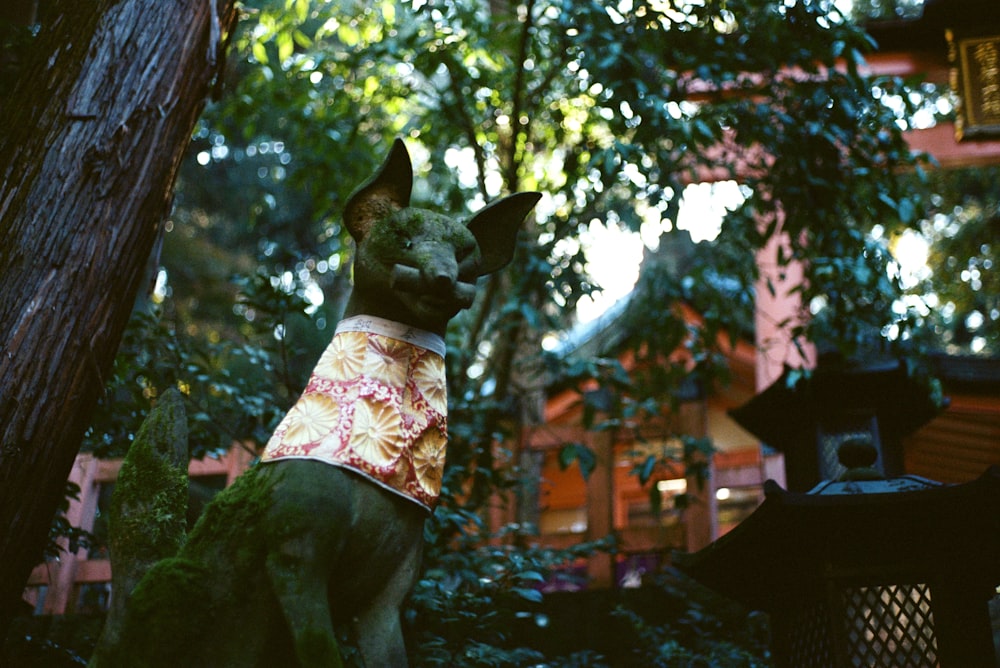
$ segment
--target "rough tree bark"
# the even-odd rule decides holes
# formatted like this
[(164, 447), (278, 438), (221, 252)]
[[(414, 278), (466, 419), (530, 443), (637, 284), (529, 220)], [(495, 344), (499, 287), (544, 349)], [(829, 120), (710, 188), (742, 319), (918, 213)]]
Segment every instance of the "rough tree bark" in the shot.
[(42, 4), (36, 54), (27, 58), (14, 91), (0, 103), (0, 638), (4, 637), (10, 617), (17, 611), (24, 584), (38, 558), (94, 404), (101, 393), (169, 204), (177, 169), (202, 106), (215, 79), (236, 17), (233, 0), (52, 0)]

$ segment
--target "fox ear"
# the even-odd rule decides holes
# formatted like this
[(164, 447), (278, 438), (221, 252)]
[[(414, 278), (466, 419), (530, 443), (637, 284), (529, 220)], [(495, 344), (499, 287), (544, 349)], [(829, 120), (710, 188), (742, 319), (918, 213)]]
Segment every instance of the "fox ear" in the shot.
[(525, 218), (542, 196), (538, 192), (525, 192), (511, 195), (489, 205), (473, 216), (467, 226), (475, 237), (479, 246), (482, 258), (479, 274), (484, 275), (497, 271), (507, 265), (513, 257), (516, 245), (517, 232)]
[(350, 197), (345, 208), (344, 224), (354, 239), (359, 242), (366, 237), (374, 223), (396, 211), (409, 206), (413, 179), (413, 174), (410, 157), (401, 139), (397, 138), (394, 142), (387, 159), (373, 177)]

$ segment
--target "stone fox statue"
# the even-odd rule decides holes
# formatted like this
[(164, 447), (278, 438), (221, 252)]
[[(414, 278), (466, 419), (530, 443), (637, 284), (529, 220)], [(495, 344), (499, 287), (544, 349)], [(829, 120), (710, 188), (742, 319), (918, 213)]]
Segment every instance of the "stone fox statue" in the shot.
[(354, 290), (332, 342), (321, 357), (301, 397), (278, 426), (260, 461), (210, 504), (177, 555), (155, 564), (131, 593), (117, 643), (94, 657), (98, 666), (221, 667), (291, 665), (294, 656), (301, 666), (340, 666), (341, 661), (333, 628), (335, 618), (352, 621), (361, 655), (369, 668), (405, 666), (407, 662), (400, 624), (400, 606), (418, 577), (424, 523), (440, 490), (446, 438), (446, 400), (443, 335), (450, 318), (473, 302), (476, 278), (503, 268), (513, 256), (518, 228), (541, 196), (537, 193), (516, 193), (483, 209), (465, 224), (426, 210), (409, 207), (413, 168), (403, 143), (398, 139), (381, 169), (348, 201), (343, 222), (357, 243)]

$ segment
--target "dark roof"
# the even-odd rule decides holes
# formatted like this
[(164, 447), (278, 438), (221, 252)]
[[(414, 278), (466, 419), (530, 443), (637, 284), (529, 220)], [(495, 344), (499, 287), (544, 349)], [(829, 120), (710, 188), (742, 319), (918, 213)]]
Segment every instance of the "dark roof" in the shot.
[(777, 380), (742, 406), (729, 411), (730, 416), (745, 429), (775, 448), (786, 453), (805, 448), (815, 448), (817, 428), (824, 420), (840, 415), (864, 414), (876, 417), (881, 438), (888, 443), (896, 442), (932, 419), (940, 410), (927, 387), (911, 377), (904, 361), (890, 360), (885, 362), (851, 365), (844, 363), (821, 364), (809, 375), (795, 379), (798, 372), (787, 367)]
[(935, 375), (941, 379), (947, 390), (957, 391), (961, 390), (981, 394), (1000, 393), (1000, 357), (990, 357), (978, 355), (952, 355), (941, 352), (931, 355), (931, 361)]
[(973, 482), (956, 485), (917, 485), (916, 491), (852, 494), (791, 493), (769, 480), (765, 487), (766, 500), (753, 514), (733, 530), (697, 553), (675, 555), (676, 566), (703, 584), (754, 609), (770, 611), (780, 608), (790, 597), (821, 590), (829, 579), (841, 578), (860, 585), (917, 583), (944, 577), (963, 577), (991, 587), (1000, 584), (1000, 467), (993, 467)]
[(879, 51), (937, 51), (943, 55), (947, 53), (946, 28), (965, 33), (975, 33), (1000, 29), (1000, 3), (995, 0), (925, 0), (923, 14), (918, 19), (873, 20), (865, 26), (866, 30), (877, 42)]

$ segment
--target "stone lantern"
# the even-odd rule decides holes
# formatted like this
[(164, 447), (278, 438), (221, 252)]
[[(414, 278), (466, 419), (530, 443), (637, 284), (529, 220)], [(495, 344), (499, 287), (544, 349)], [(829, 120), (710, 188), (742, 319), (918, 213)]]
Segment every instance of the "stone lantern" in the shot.
[(905, 362), (897, 360), (860, 363), (845, 361), (832, 354), (821, 358), (815, 370), (807, 374), (787, 368), (778, 380), (743, 405), (729, 412), (730, 416), (744, 428), (784, 455), (787, 486), (790, 491), (805, 492), (822, 480), (837, 479), (845, 470), (838, 458), (838, 448), (845, 441), (859, 438), (868, 439), (877, 451), (876, 470), (892, 477), (903, 473), (902, 439), (933, 418), (941, 410), (941, 404), (926, 386), (910, 377)]
[(877, 453), (871, 444), (857, 438), (839, 450), (846, 473), (838, 480), (823, 482), (807, 493), (788, 492), (769, 480), (762, 505), (734, 530), (697, 553), (676, 555), (675, 564), (695, 579), (753, 609), (770, 613), (774, 662), (780, 668), (848, 668), (865, 667), (934, 668), (984, 668), (1000, 665), (994, 645), (990, 609), (997, 607), (996, 591), (1000, 581), (1000, 468), (994, 466), (974, 482), (950, 486), (910, 475), (882, 479), (874, 469)]

